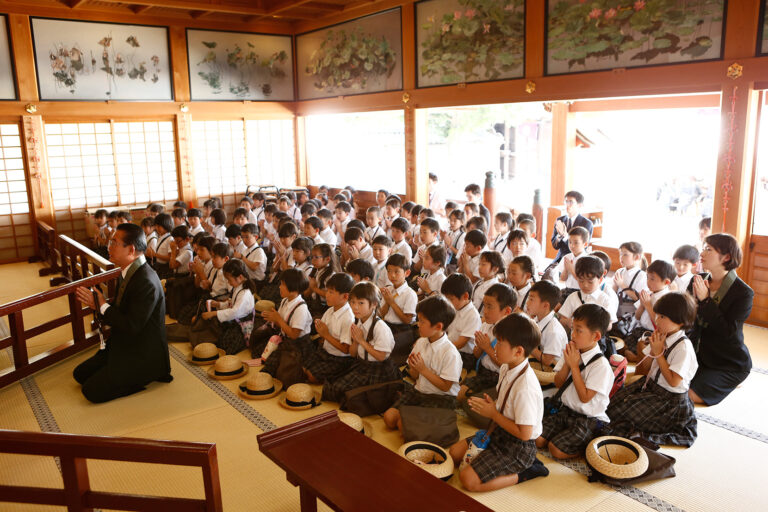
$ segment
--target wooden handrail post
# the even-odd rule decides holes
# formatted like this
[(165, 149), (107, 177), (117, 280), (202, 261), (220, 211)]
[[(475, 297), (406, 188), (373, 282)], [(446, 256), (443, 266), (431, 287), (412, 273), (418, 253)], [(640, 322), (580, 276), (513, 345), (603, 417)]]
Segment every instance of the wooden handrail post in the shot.
[(92, 512), (93, 508), (85, 507), (83, 498), (90, 490), (90, 486), (86, 459), (67, 455), (60, 456), (67, 509), (70, 512)]
[(17, 369), (28, 364), (28, 354), (23, 319), (23, 315), (22, 310), (8, 315), (9, 319), (9, 326), (13, 343), (12, 347), (14, 359), (14, 367)]
[(219, 512), (223, 511), (222, 505), (221, 488), (218, 484), (220, 480), (217, 459), (217, 453), (216, 446), (213, 444), (207, 455), (207, 461), (202, 467), (204, 487), (207, 510), (214, 512)]
[(73, 339), (75, 343), (81, 343), (85, 341), (85, 334), (83, 320), (85, 316), (82, 307), (74, 293), (70, 293), (68, 297), (71, 316)]

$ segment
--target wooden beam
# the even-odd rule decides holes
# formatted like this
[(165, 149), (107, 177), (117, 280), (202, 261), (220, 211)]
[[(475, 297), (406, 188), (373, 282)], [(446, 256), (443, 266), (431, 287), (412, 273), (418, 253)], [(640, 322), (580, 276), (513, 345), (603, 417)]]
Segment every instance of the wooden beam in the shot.
[(190, 17), (194, 19), (199, 19), (214, 13), (214, 11), (213, 11), (207, 10), (209, 11), (190, 11)]
[(150, 5), (134, 5), (128, 8), (136, 14), (141, 14), (147, 11), (153, 7)]
[(66, 3), (70, 8), (74, 9), (78, 7), (82, 4), (86, 2), (88, 0), (70, 0)]
[(313, 0), (289, 0), (279, 3), (267, 10), (267, 15), (269, 16), (303, 5), (311, 2)]
[(720, 108), (720, 93), (711, 93), (709, 94), (701, 94), (678, 96), (663, 96), (637, 97), (574, 101), (570, 107), (569, 112), (587, 112), (610, 111), (686, 108)]
[(340, 12), (345, 9), (344, 5), (326, 3), (322, 2), (310, 1), (304, 5), (304, 7), (313, 9), (326, 11), (333, 12)]
[[(203, 0), (131, 0), (130, 3), (136, 5), (143, 5), (147, 6), (199, 11), (209, 11), (221, 13), (249, 15), (263, 15), (267, 13), (263, 8), (253, 7), (240, 4), (234, 4), (222, 1), (218, 2), (211, 2)], [(124, 4), (123, 0), (100, 0), (103, 2), (114, 4)]]

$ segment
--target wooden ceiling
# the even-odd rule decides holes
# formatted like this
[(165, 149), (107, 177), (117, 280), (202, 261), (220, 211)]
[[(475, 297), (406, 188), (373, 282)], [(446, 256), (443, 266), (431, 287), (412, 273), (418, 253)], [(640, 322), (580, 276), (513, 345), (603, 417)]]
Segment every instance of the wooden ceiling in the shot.
[(133, 0), (129, 1), (113, 0), (40, 0), (33, 2), (23, 1), (18, 3), (34, 4), (38, 8), (49, 7), (60, 12), (61, 7), (68, 8), (72, 17), (76, 17), (81, 13), (91, 13), (95, 12), (120, 15), (126, 23), (134, 22), (139, 23), (146, 17), (159, 18), (171, 18), (182, 22), (198, 20), (219, 23), (230, 23), (236, 26), (246, 23), (263, 22), (277, 22), (281, 24), (290, 24), (310, 20), (321, 20), (354, 9), (377, 3), (381, 0)]

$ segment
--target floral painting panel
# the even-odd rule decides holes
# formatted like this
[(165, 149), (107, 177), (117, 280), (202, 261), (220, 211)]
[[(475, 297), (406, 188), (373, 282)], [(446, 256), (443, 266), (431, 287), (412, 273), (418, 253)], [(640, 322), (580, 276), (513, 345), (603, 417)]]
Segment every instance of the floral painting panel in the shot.
[(6, 16), (0, 16), (0, 99), (5, 100), (12, 100), (16, 99), (16, 94), (14, 85), (12, 60), (7, 29)]
[(417, 79), (419, 87), (519, 78), (524, 75), (525, 29), (525, 0), (428, 0), (416, 4), (417, 42)]
[(187, 34), (188, 55), (190, 76), (191, 96), (193, 100), (261, 100), (290, 101), (294, 99), (291, 36), (283, 36), (188, 29)]
[(299, 95), (301, 100), (387, 91), (402, 89), (402, 64), (401, 19), (400, 8), (391, 10), (347, 22), (324, 29), (296, 36), (296, 49)]
[(725, 0), (548, 0), (547, 53), (547, 74), (555, 74), (720, 59), (724, 27)]
[(173, 99), (169, 62), (167, 29), (163, 27), (84, 22), (38, 18), (32, 18), (32, 26), (40, 100), (126, 100), (167, 101)]

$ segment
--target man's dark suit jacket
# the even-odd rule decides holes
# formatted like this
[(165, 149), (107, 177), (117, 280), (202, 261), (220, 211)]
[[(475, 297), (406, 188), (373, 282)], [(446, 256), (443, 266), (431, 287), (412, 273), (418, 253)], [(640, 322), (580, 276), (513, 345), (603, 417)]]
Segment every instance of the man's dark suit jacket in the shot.
[[(565, 255), (571, 252), (568, 246), (568, 235), (560, 239), (557, 232), (554, 228), (554, 223), (551, 241), (552, 247), (558, 251), (554, 261), (558, 262)], [(580, 214), (575, 218), (571, 228), (579, 226), (584, 227), (589, 233), (591, 239), (593, 231), (593, 223), (588, 219)], [(568, 215), (564, 215), (556, 218), (568, 226)]]
[(159, 278), (149, 264), (145, 263), (133, 274), (126, 287), (120, 305), (112, 305), (105, 311), (103, 322), (110, 327), (111, 331), (106, 350), (108, 368), (111, 375), (117, 382), (144, 385), (156, 380), (166, 380), (170, 374), (169, 350), (166, 337), (165, 318), (165, 299)]

